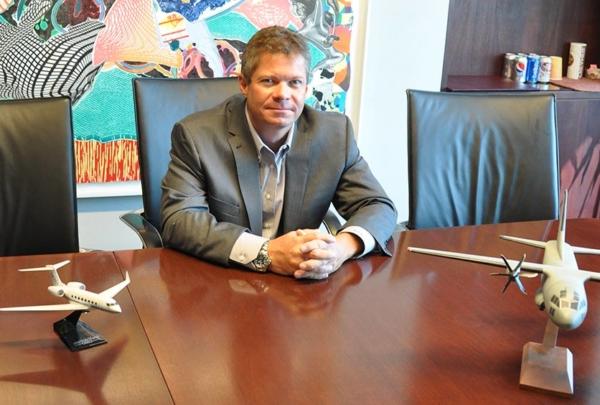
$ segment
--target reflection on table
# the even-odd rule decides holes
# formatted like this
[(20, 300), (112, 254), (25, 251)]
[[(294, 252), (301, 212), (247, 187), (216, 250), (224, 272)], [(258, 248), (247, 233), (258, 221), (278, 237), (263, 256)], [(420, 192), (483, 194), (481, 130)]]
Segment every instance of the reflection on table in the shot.
[[(407, 253), (408, 245), (519, 258), (526, 252), (529, 261), (542, 261), (542, 250), (498, 239), (499, 233), (544, 240), (556, 234), (555, 221), (534, 222), (413, 231), (397, 234), (392, 242), (393, 257), (373, 256), (349, 262), (325, 281), (300, 281), (272, 274), (260, 274), (240, 269), (222, 268), (168, 249), (0, 258), (0, 306), (9, 306), (56, 303), (57, 298), (47, 293), (49, 278), (47, 273), (20, 273), (15, 270), (70, 259), (73, 264), (61, 271), (64, 280), (81, 280), (96, 292), (121, 281), (129, 270), (132, 284), (117, 297), (124, 313), (116, 315), (94, 310), (83, 318), (109, 340), (108, 344), (80, 352), (69, 352), (52, 331), (52, 325), (63, 313), (0, 313), (0, 396), (12, 403), (251, 403), (504, 403), (556, 403), (564, 399), (518, 388), (522, 348), (527, 341), (541, 341), (547, 316), (536, 309), (532, 296), (521, 295), (515, 288), (501, 295), (504, 280), (488, 276), (494, 269), (477, 264)], [(586, 285), (590, 306), (586, 322), (576, 330), (560, 333), (558, 344), (569, 348), (574, 354), (575, 401), (594, 404), (600, 400), (600, 340), (598, 314), (600, 306), (600, 286), (591, 283)], [(567, 242), (580, 246), (599, 247), (600, 220), (568, 220)], [(577, 260), (582, 269), (600, 270), (600, 257), (580, 255)], [(534, 291), (540, 280), (523, 280), (528, 291)]]
[[(130, 291), (165, 379), (175, 402), (230, 403), (417, 403), (478, 402), (495, 403), (535, 401), (546, 402), (562, 401), (549, 395), (518, 389), (522, 346), (529, 341), (541, 341), (547, 316), (536, 309), (533, 298), (511, 291), (501, 295), (504, 280), (488, 276), (493, 269), (480, 265), (407, 253), (407, 245), (520, 258), (526, 252), (529, 261), (542, 261), (543, 250), (498, 239), (498, 234), (510, 234), (533, 239), (547, 239), (555, 234), (555, 221), (534, 222), (405, 232), (394, 237), (392, 258), (373, 256), (348, 263), (325, 281), (300, 281), (272, 274), (259, 274), (239, 269), (224, 269), (168, 249), (153, 249), (115, 253), (121, 269), (131, 273)], [(600, 371), (600, 341), (595, 314), (600, 304), (598, 286), (588, 285), (590, 312), (584, 326), (559, 336), (559, 345), (569, 347), (575, 356), (575, 399), (592, 402), (600, 398), (600, 386), (595, 377)], [(600, 220), (569, 220), (567, 241), (580, 246), (599, 247)], [(600, 257), (578, 257), (581, 269), (600, 270)], [(534, 291), (540, 280), (523, 280), (529, 291)]]

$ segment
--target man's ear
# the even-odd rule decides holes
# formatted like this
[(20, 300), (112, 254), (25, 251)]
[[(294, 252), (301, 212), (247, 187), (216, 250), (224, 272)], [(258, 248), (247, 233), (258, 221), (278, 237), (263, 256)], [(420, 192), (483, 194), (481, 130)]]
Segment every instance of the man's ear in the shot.
[(243, 76), (243, 75), (240, 74), (238, 77), (238, 80), (241, 93), (245, 95), (247, 94), (247, 90), (248, 84)]

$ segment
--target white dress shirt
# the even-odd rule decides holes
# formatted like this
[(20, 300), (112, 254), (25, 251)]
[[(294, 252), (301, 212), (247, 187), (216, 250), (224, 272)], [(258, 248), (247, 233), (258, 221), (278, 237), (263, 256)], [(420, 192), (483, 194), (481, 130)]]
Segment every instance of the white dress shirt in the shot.
[[(285, 184), (285, 161), (292, 144), (295, 128), (295, 124), (290, 130), (286, 137), (285, 143), (281, 146), (277, 152), (273, 152), (263, 141), (252, 124), (246, 107), (246, 117), (256, 148), (258, 156), (262, 202), (262, 237), (246, 232), (241, 234), (234, 244), (229, 259), (252, 269), (251, 263), (258, 255), (259, 250), (265, 242), (276, 237), (279, 228), (283, 207)], [(364, 248), (359, 257), (369, 253), (375, 246), (375, 241), (371, 234), (363, 228), (358, 226), (350, 226), (341, 232), (351, 232), (362, 240)]]

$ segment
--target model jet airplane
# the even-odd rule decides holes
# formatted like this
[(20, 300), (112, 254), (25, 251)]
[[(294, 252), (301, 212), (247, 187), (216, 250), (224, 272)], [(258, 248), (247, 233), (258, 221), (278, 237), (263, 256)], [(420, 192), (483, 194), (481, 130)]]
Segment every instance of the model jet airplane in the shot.
[(58, 275), (57, 270), (69, 263), (71, 261), (67, 260), (56, 264), (36, 268), (20, 269), (21, 272), (40, 271), (51, 271), (52, 285), (47, 288), (52, 295), (59, 297), (63, 297), (70, 302), (66, 304), (30, 306), (0, 308), (0, 311), (87, 311), (94, 309), (115, 313), (122, 313), (121, 308), (113, 297), (116, 295), (130, 283), (130, 279), (127, 272), (125, 280), (99, 293), (88, 291), (83, 283), (73, 281), (66, 284), (62, 282)]
[(409, 251), (419, 253), (506, 267), (506, 272), (492, 274), (509, 277), (504, 287), (503, 293), (510, 283), (514, 282), (521, 291), (526, 293), (519, 277), (533, 277), (542, 274), (541, 287), (536, 291), (535, 301), (539, 308), (546, 311), (551, 321), (561, 329), (574, 329), (581, 325), (586, 315), (588, 306), (584, 284), (587, 280), (600, 281), (600, 273), (578, 269), (575, 253), (600, 255), (600, 250), (571, 246), (565, 242), (567, 197), (567, 191), (564, 191), (564, 198), (559, 220), (559, 226), (556, 239), (544, 242), (503, 235), (501, 238), (523, 244), (537, 247), (544, 248), (543, 264), (525, 262), (525, 254), (520, 261), (507, 259), (503, 256), (499, 258), (414, 247), (408, 247)]

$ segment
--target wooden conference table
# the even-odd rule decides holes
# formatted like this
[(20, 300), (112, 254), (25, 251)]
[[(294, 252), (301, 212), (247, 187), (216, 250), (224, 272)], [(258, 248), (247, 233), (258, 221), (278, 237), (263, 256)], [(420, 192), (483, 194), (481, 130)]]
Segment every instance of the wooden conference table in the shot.
[[(60, 272), (64, 281), (74, 279), (86, 282), (91, 291), (100, 291), (118, 282), (128, 270), (132, 281), (129, 287), (116, 297), (123, 309), (121, 316), (94, 311), (83, 318), (109, 340), (109, 344), (71, 354), (52, 332), (52, 324), (61, 314), (0, 313), (0, 403), (130, 403), (285, 404), (482, 403), (562, 403), (570, 400), (518, 388), (522, 346), (529, 341), (541, 341), (546, 320), (545, 314), (537, 310), (532, 299), (539, 280), (524, 279), (527, 297), (511, 287), (504, 296), (500, 291), (505, 281), (488, 275), (494, 268), (406, 252), (409, 245), (519, 258), (525, 252), (529, 261), (541, 261), (543, 251), (498, 239), (498, 234), (511, 234), (534, 239), (555, 238), (555, 221), (533, 222), (405, 232), (394, 236), (392, 258), (374, 256), (350, 262), (324, 282), (301, 282), (285, 277), (233, 269), (223, 269), (168, 249), (0, 258), (0, 306), (56, 303), (57, 299), (46, 293), (49, 277), (43, 273), (17, 273), (14, 269), (71, 259), (74, 263)], [(600, 285), (587, 284), (590, 307), (586, 321), (578, 330), (560, 333), (558, 344), (569, 348), (574, 355), (575, 402), (597, 404), (600, 400)], [(567, 241), (574, 245), (600, 248), (600, 220), (568, 220)], [(578, 255), (580, 268), (600, 271), (600, 256)]]

